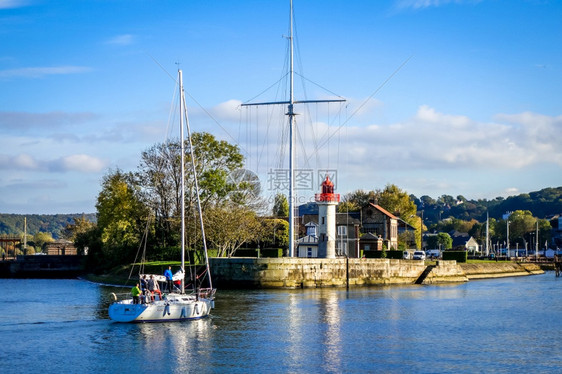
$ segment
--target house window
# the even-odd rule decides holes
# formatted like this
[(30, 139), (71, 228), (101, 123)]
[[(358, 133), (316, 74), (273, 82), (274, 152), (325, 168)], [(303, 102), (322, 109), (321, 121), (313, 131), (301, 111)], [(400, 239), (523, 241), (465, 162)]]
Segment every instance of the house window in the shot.
[(321, 218), (321, 224), (325, 224), (325, 218), (323, 215)]
[(312, 225), (313, 226), (309, 226), (308, 229), (307, 235), (314, 236), (316, 235), (316, 226)]
[(340, 255), (348, 255), (347, 242), (342, 242), (341, 244), (341, 248), (339, 248), (340, 250)]
[(367, 244), (364, 246), (364, 250), (369, 251), (371, 249), (369, 244)]
[(341, 236), (346, 236), (347, 234), (347, 226), (338, 226), (337, 231), (338, 235)]
[(307, 257), (310, 258), (312, 257), (312, 249), (313, 248), (309, 247), (307, 249)]

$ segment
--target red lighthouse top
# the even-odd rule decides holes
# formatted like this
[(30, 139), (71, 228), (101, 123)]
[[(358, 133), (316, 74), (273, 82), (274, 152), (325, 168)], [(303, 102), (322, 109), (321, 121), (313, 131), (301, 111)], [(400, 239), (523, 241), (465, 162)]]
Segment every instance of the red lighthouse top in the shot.
[(334, 194), (334, 185), (332, 181), (330, 181), (329, 176), (326, 176), (326, 178), (322, 184), (322, 193), (320, 194), (315, 194), (315, 201), (318, 202), (339, 202), (340, 198), (340, 194)]

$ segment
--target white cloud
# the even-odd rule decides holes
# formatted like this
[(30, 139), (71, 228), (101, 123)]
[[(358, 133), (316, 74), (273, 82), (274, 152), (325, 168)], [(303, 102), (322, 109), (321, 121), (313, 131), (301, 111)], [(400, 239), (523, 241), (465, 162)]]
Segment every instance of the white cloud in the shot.
[(483, 0), (397, 0), (396, 4), (396, 8), (401, 9), (423, 9), (433, 7), (438, 7), (446, 5), (453, 3), (454, 4), (473, 4), (479, 2)]
[(69, 125), (75, 125), (91, 121), (99, 117), (92, 113), (86, 112), (76, 113), (72, 113), (57, 111), (42, 113), (16, 112), (4, 112), (0, 111), (0, 127), (4, 130), (14, 130), (21, 134), (23, 130), (34, 129), (35, 131), (38, 129), (50, 129), (57, 128)]
[(240, 106), (242, 103), (238, 100), (229, 100), (219, 104), (210, 109), (210, 114), (218, 120), (225, 121), (238, 121), (240, 114)]
[(506, 188), (504, 192), (506, 196), (512, 196), (520, 194), (520, 192), (518, 188), (514, 187), (509, 187), (511, 188)]
[(40, 78), (51, 75), (57, 75), (78, 74), (88, 72), (92, 70), (91, 68), (82, 66), (60, 66), (56, 67), (30, 67), (14, 69), (2, 70), (0, 72), (0, 78)]
[(6, 170), (33, 171), (67, 172), (72, 171), (87, 173), (98, 173), (107, 166), (107, 162), (95, 157), (83, 154), (78, 154), (62, 157), (52, 160), (38, 160), (35, 156), (23, 153), (14, 156), (0, 155), (0, 169)]
[(28, 5), (29, 4), (29, 0), (0, 0), (0, 9), (6, 9), (23, 7)]
[(39, 163), (29, 155), (25, 154), (21, 154), (16, 156), (12, 159), (13, 165), (15, 168), (28, 169), (35, 169), (39, 168)]
[[(441, 113), (423, 104), (413, 116), (406, 120), (388, 125), (372, 124), (367, 126), (347, 125), (341, 128), (321, 122), (309, 124), (304, 115), (298, 118), (298, 151), (301, 156), (305, 152), (306, 157), (298, 156), (299, 167), (304, 167), (303, 158), (312, 163), (316, 160), (345, 160), (347, 168), (353, 168), (360, 173), (372, 174), (374, 170), (385, 173), (400, 171), (407, 173), (418, 170), (445, 170), (456, 171), (463, 170), (467, 173), (473, 173), (479, 170), (518, 170), (538, 164), (553, 163), (562, 168), (562, 134), (559, 130), (562, 126), (562, 117), (552, 117), (530, 113), (511, 115), (498, 115), (492, 122), (480, 122), (464, 116)], [(250, 135), (253, 139), (241, 141), (241, 148), (251, 150), (249, 157), (266, 157), (270, 163), (279, 163), (280, 151), (282, 145), (287, 143), (287, 133), (279, 128), (283, 123), (271, 129), (261, 115), (256, 129), (240, 130)], [(267, 144), (265, 151), (269, 156), (253, 154), (260, 144)]]
[(75, 171), (87, 173), (96, 173), (101, 171), (106, 165), (106, 163), (98, 158), (83, 154), (77, 154), (75, 155), (67, 156), (60, 159), (56, 162), (62, 166), (63, 171)]
[(134, 41), (135, 37), (133, 35), (129, 34), (122, 34), (124, 35), (119, 35), (112, 38), (107, 41), (106, 44), (117, 45), (129, 45), (134, 43)]
[(23, 180), (11, 181), (4, 186), (3, 186), (6, 190), (9, 189), (21, 191), (22, 190), (40, 190), (38, 189), (50, 190), (48, 189), (55, 190), (65, 188), (67, 187), (67, 183), (59, 179), (42, 179), (38, 180)]

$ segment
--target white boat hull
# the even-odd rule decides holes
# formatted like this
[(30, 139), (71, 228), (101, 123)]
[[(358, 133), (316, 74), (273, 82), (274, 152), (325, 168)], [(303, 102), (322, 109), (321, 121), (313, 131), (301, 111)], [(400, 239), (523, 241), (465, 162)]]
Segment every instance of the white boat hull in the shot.
[(170, 294), (166, 300), (159, 300), (145, 304), (133, 304), (131, 300), (120, 301), (114, 303), (109, 306), (109, 315), (110, 319), (116, 322), (153, 322), (176, 321), (189, 320), (202, 318), (209, 315), (214, 303), (212, 300), (201, 298), (197, 301), (194, 296), (188, 295), (175, 295), (170, 298)]

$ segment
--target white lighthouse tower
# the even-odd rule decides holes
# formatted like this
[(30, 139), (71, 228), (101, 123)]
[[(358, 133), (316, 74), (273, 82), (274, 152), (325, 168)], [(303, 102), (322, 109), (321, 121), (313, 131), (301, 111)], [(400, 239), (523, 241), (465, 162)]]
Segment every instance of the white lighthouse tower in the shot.
[(336, 258), (336, 206), (338, 205), (340, 198), (340, 194), (334, 194), (334, 185), (327, 175), (326, 178), (322, 184), (322, 193), (315, 195), (315, 200), (319, 208), (318, 219), (318, 258)]

